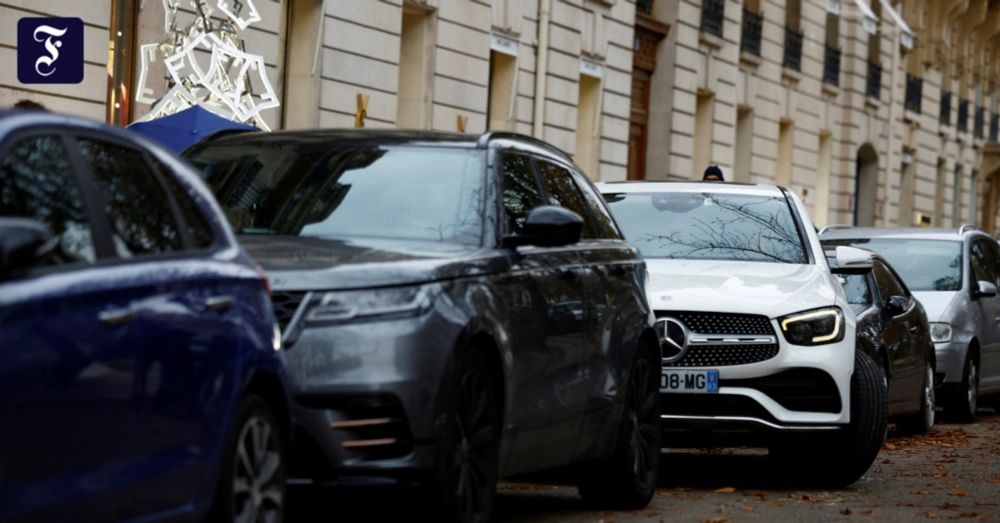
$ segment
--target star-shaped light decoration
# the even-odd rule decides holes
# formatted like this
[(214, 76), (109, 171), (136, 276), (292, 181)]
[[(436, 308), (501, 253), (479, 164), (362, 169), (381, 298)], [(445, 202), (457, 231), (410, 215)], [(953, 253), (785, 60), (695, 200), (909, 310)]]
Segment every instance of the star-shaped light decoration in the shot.
[[(167, 37), (159, 43), (141, 45), (140, 50), (140, 71), (135, 101), (154, 105), (152, 109), (137, 121), (146, 121), (175, 113), (193, 105), (199, 105), (221, 116), (269, 130), (261, 115), (261, 111), (278, 107), (280, 103), (268, 77), (262, 56), (245, 52), (243, 42), (237, 33), (262, 19), (252, 0), (216, 0), (216, 6), (225, 18), (212, 20), (213, 11), (206, 0), (189, 0), (189, 4), (195, 14), (195, 19), (182, 29), (177, 26), (177, 11), (184, 0), (162, 0), (166, 15), (164, 25)], [(154, 90), (149, 87), (149, 70), (152, 65), (162, 61), (170, 80), (170, 90), (159, 98), (154, 98)]]

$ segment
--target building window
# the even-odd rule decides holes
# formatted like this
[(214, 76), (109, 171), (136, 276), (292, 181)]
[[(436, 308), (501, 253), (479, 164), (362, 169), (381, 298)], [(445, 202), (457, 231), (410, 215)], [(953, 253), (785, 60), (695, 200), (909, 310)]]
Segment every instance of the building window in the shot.
[(906, 82), (905, 103), (905, 108), (918, 114), (921, 112), (922, 92), (922, 78), (911, 74), (907, 74)]
[(585, 75), (581, 75), (579, 79), (579, 97), (577, 113), (576, 153), (575, 160), (587, 176), (594, 180), (598, 180), (598, 163), (600, 155), (598, 126), (599, 112), (599, 102), (601, 90), (601, 79)]
[(491, 50), (490, 59), (490, 68), (488, 106), (488, 129), (493, 130), (514, 130), (514, 104), (516, 96), (515, 82), (517, 67), (517, 57)]
[(997, 143), (1000, 139), (1000, 119), (1000, 115), (996, 114), (992, 115), (990, 124), (989, 141), (992, 143)]
[(958, 110), (958, 119), (957, 126), (959, 131), (964, 132), (968, 131), (969, 100), (960, 100)]
[(288, 3), (285, 60), (283, 95), (284, 99), (281, 106), (283, 113), (283, 126), (288, 129), (314, 128), (320, 126), (320, 113), (316, 108), (320, 106), (321, 88), (321, 75), (313, 69), (316, 52), (316, 35), (322, 26), (323, 10), (322, 0), (302, 0)]
[(723, 36), (725, 0), (704, 0), (702, 8), (701, 31), (722, 38)]
[(703, 171), (709, 164), (713, 163), (712, 153), (714, 104), (714, 94), (709, 92), (700, 92), (697, 96), (695, 117), (694, 142), (694, 150), (692, 158), (693, 166), (692, 175), (700, 179)]
[(741, 51), (759, 57), (761, 56), (761, 43), (763, 19), (763, 14), (759, 12), (754, 12), (744, 7), (741, 40)]
[(940, 111), (939, 120), (942, 125), (951, 125), (951, 115), (952, 93), (947, 91), (942, 93)]
[(789, 121), (782, 121), (779, 125), (778, 150), (778, 158), (775, 184), (781, 186), (789, 186), (792, 182), (792, 167), (794, 138), (794, 124)]
[(786, 26), (785, 35), (785, 44), (783, 62), (784, 67), (796, 71), (801, 71), (801, 60), (803, 36), (802, 32), (794, 30)]
[(636, 0), (636, 10), (641, 13), (648, 15), (652, 15), (654, 0)]
[(899, 191), (898, 226), (907, 227), (913, 225), (913, 216), (916, 188), (915, 165), (914, 150), (904, 148), (902, 156), (903, 160), (901, 167), (901, 177)]
[(801, 71), (801, 60), (803, 36), (801, 29), (801, 0), (788, 0), (786, 4), (785, 21), (785, 38), (783, 62), (784, 67), (797, 71)]
[(828, 132), (820, 132), (819, 139), (817, 178), (815, 190), (815, 204), (813, 212), (813, 218), (814, 224), (818, 227), (825, 226), (828, 222), (830, 195), (830, 184), (832, 165), (832, 135)]
[(739, 107), (737, 111), (736, 131), (735, 140), (736, 140), (733, 170), (733, 181), (738, 182), (750, 182), (752, 155), (753, 125), (753, 109), (749, 107)]
[(828, 12), (826, 19), (826, 39), (823, 82), (835, 86), (839, 85), (839, 80), (841, 56), (841, 52), (839, 48), (839, 16), (833, 13)]
[(867, 96), (876, 100), (880, 100), (881, 83), (882, 69), (876, 62), (869, 61), (867, 65), (866, 92)]
[(404, 4), (400, 41), (399, 89), (397, 111), (397, 128), (429, 128), (431, 124), (431, 113), (433, 66), (434, 26), (436, 19), (435, 12)]
[(976, 109), (973, 127), (974, 137), (980, 139), (984, 138), (985, 111), (985, 107), (980, 106)]

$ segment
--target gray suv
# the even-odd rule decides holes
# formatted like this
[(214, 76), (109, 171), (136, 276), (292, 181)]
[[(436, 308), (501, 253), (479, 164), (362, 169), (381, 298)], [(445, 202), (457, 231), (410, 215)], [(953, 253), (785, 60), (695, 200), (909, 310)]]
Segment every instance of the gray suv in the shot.
[(947, 411), (959, 420), (969, 422), (974, 419), (979, 396), (1000, 393), (1000, 299), (997, 288), (1000, 283), (1000, 248), (994, 239), (977, 227), (966, 225), (956, 229), (903, 228), (859, 228), (832, 226), (821, 230), (820, 238), (825, 246), (846, 245), (870, 249), (880, 254), (890, 262), (926, 310), (936, 351), (936, 381), (940, 387), (939, 395)]

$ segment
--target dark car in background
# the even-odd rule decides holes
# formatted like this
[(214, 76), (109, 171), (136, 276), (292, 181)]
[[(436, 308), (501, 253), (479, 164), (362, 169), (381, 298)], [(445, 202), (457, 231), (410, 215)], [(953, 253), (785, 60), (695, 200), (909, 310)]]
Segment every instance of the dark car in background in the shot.
[[(901, 279), (883, 257), (870, 251), (851, 249), (854, 257), (835, 254), (846, 247), (833, 247), (825, 252), (832, 271), (840, 281), (848, 301), (857, 316), (856, 347), (869, 353), (880, 365), (887, 382), (889, 401), (889, 415), (895, 419), (897, 430), (909, 433), (926, 433), (935, 425), (935, 351), (926, 314), (922, 305), (915, 299)], [(851, 260), (841, 266), (838, 260)]]
[(497, 478), (583, 462), (579, 486), (583, 498), (623, 507), (644, 507), (655, 488), (659, 454), (658, 343), (643, 290), (645, 265), (624, 240), (598, 193), (564, 153), (540, 141), (512, 134), (465, 135), (417, 131), (320, 130), (221, 137), (191, 148), (184, 156), (202, 171), (243, 244), (268, 271), (284, 336), (297, 430), (292, 482), (323, 485), (386, 481), (427, 485), (444, 520), (481, 521), (490, 516)]
[(284, 448), (290, 422), (277, 329), (263, 274), (236, 242), (210, 192), (190, 169), (160, 149), (119, 130), (75, 118), (36, 112), (0, 114), (0, 428), (0, 521), (235, 520), (237, 516), (260, 515), (262, 520), (280, 520), (284, 504)]
[(926, 310), (936, 351), (936, 380), (939, 385), (938, 398), (946, 413), (963, 422), (974, 421), (981, 396), (985, 401), (1000, 402), (1000, 297), (997, 290), (1000, 285), (1000, 248), (993, 238), (977, 227), (964, 225), (955, 229), (931, 228), (859, 228), (844, 226), (828, 226), (821, 231), (820, 238), (826, 246), (848, 245), (877, 252), (890, 262), (905, 284)]

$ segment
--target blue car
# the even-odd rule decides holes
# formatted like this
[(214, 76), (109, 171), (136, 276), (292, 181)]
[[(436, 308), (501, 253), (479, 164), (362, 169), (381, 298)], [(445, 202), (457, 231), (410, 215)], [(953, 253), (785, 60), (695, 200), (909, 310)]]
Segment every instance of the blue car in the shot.
[(235, 240), (211, 194), (190, 169), (164, 151), (123, 131), (75, 118), (39, 112), (0, 112), (0, 521), (158, 521), (163, 520), (280, 521), (284, 505), (285, 460), (289, 420), (280, 343), (265, 276)]

